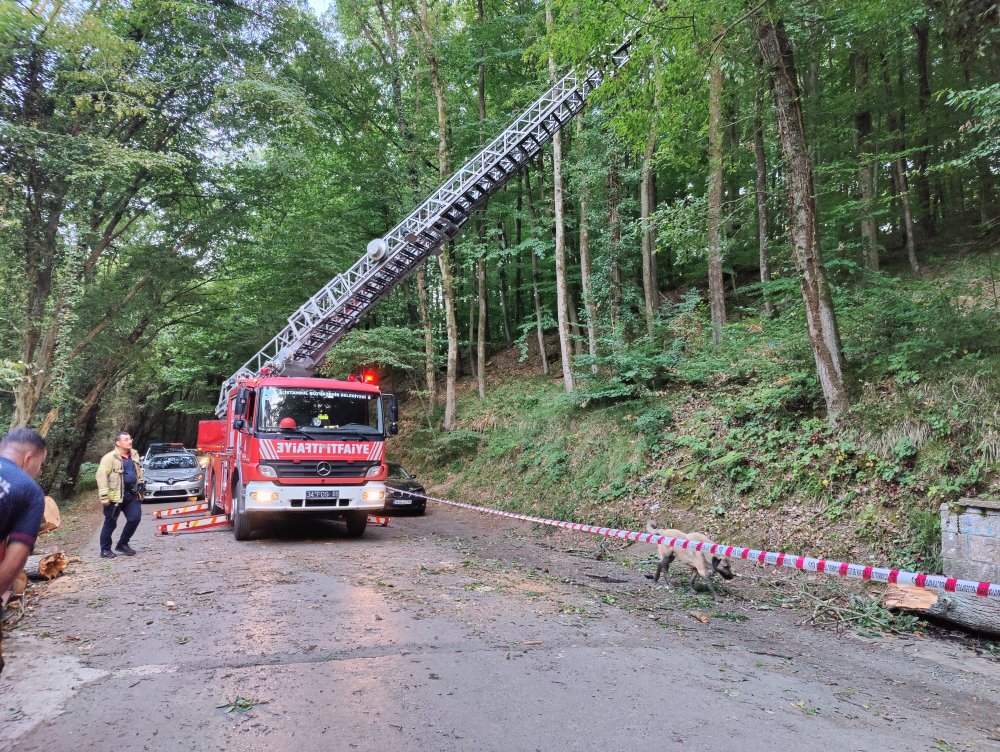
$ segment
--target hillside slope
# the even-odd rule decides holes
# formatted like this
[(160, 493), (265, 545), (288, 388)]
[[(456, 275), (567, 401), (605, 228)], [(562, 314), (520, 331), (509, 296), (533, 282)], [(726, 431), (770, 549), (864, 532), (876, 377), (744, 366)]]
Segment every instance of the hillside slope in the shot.
[[(430, 430), (416, 399), (404, 404), (402, 431), (394, 451), (436, 491), (451, 498), (562, 519), (637, 528), (648, 519), (684, 529), (702, 529), (727, 542), (936, 570), (940, 544), (939, 507), (963, 496), (996, 494), (1000, 436), (1000, 303), (996, 298), (996, 254), (983, 254), (966, 261), (933, 267), (925, 281), (880, 276), (842, 280), (836, 291), (844, 347), (854, 381), (855, 406), (837, 430), (824, 419), (794, 288), (788, 292), (775, 319), (759, 318), (751, 308), (727, 328), (724, 347), (713, 348), (704, 333), (705, 313), (701, 305), (679, 305), (666, 312), (656, 347), (637, 345), (601, 360), (601, 376), (582, 380), (576, 393), (564, 395), (558, 376), (541, 377), (537, 350), (512, 348), (491, 357), (487, 369), (487, 397), (480, 401), (472, 379), (459, 383), (458, 429), (450, 434)], [(550, 360), (558, 356), (556, 340), (549, 338)]]

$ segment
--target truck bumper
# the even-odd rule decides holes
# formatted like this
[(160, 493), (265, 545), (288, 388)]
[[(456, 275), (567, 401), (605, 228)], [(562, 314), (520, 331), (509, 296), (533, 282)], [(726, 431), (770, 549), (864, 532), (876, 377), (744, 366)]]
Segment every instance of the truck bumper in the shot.
[[(327, 486), (281, 486), (265, 481), (252, 481), (246, 484), (245, 511), (255, 513), (289, 513), (340, 512), (352, 510), (379, 511), (384, 508), (387, 495), (385, 484), (381, 481), (373, 481), (357, 486), (342, 486), (334, 488)], [(332, 491), (337, 492), (337, 498), (308, 498), (318, 492), (328, 493)]]

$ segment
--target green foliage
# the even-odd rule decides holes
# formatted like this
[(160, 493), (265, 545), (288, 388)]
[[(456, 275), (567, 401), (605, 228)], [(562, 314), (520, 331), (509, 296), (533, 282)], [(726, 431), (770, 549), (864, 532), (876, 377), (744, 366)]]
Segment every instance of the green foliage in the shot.
[(425, 367), (425, 354), (423, 344), (422, 333), (408, 327), (398, 327), (382, 326), (369, 329), (354, 329), (345, 336), (338, 345), (336, 351), (336, 362), (328, 361), (322, 370), (323, 374), (338, 378), (346, 378), (353, 370), (362, 365), (377, 364), (384, 369), (391, 369), (402, 373), (411, 374)]
[[(701, 305), (700, 295), (695, 291), (688, 291), (679, 303), (665, 308), (655, 339), (642, 338), (628, 343), (617, 342), (614, 330), (598, 343), (607, 354), (595, 356), (578, 356), (574, 361), (577, 368), (584, 369), (596, 364), (598, 374), (585, 371), (578, 377), (579, 385), (569, 399), (585, 406), (589, 402), (604, 403), (627, 401), (647, 397), (677, 380), (677, 373), (688, 344), (686, 326), (697, 316), (696, 312)], [(662, 341), (670, 342), (665, 348)]]

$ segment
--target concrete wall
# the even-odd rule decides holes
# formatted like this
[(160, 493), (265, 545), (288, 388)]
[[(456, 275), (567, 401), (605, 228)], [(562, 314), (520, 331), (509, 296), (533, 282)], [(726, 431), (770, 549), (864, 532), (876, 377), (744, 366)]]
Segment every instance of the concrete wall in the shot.
[(942, 504), (940, 510), (941, 520), (943, 571), (947, 576), (975, 581), (1000, 582), (1000, 501), (980, 499), (962, 499), (956, 504)]

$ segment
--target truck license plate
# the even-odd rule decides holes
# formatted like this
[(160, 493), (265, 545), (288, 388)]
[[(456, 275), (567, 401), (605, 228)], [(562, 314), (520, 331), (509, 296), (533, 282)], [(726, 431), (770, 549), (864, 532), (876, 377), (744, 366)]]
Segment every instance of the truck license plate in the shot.
[(335, 500), (339, 498), (339, 490), (307, 490), (305, 496), (306, 499), (333, 499)]

